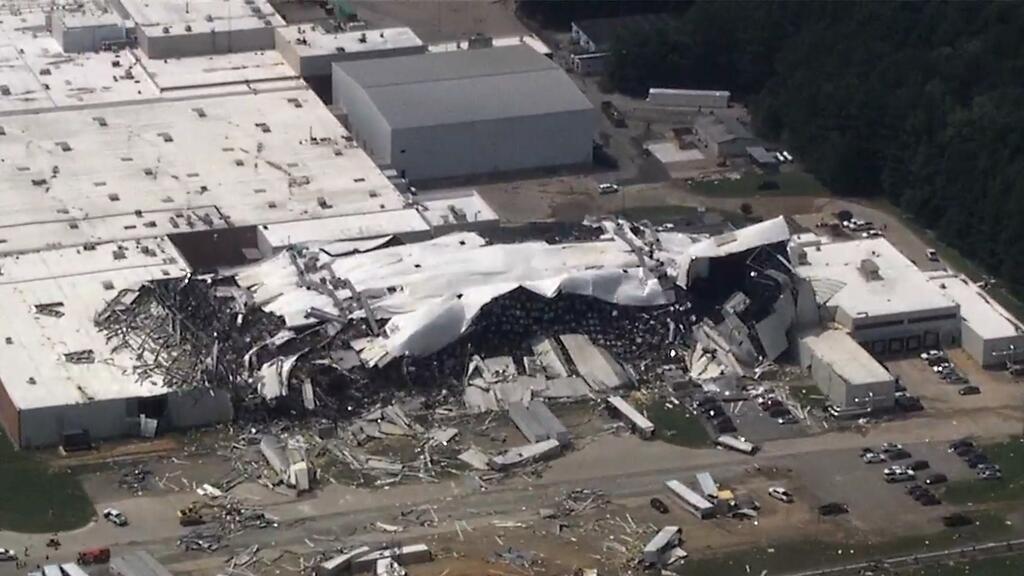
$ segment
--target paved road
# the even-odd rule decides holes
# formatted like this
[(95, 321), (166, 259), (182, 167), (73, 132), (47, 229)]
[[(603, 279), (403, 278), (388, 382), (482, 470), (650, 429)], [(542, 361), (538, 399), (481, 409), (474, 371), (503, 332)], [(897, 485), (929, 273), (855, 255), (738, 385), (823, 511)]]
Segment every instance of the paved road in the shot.
[[(456, 518), (484, 525), (494, 519), (535, 517), (537, 508), (552, 505), (564, 490), (581, 487), (604, 489), (613, 501), (661, 493), (663, 480), (705, 470), (732, 477), (755, 462), (762, 466), (792, 466), (794, 457), (809, 457), (824, 462), (848, 457), (850, 450), (891, 439), (906, 444), (943, 441), (968, 434), (998, 436), (1019, 432), (1020, 418), (1006, 418), (1004, 413), (988, 419), (981, 414), (952, 421), (930, 422), (926, 418), (882, 424), (866, 435), (838, 433), (767, 443), (756, 458), (729, 452), (687, 449), (656, 442), (643, 442), (631, 437), (604, 436), (594, 439), (591, 444), (553, 463), (541, 480), (515, 479), (481, 493), (458, 480), (431, 485), (413, 485), (373, 491), (337, 486), (326, 487), (316, 498), (267, 506), (267, 511), (281, 519), (282, 528), (246, 532), (232, 540), (226, 554), (239, 547), (258, 543), (261, 547), (306, 546), (305, 539), (314, 534), (346, 537), (347, 541), (382, 539), (380, 534), (353, 534), (374, 521), (393, 522), (401, 510), (431, 504), (441, 521), (438, 527), (410, 530), (402, 535), (408, 538), (453, 531)], [(132, 498), (118, 504), (134, 522), (130, 529), (118, 529), (103, 522), (60, 537), (66, 546), (52, 557), (56, 560), (70, 560), (77, 549), (99, 545), (112, 545), (118, 548), (146, 548), (170, 565), (192, 566), (223, 562), (224, 556), (176, 552), (175, 543), (180, 530), (173, 518), (173, 509), (192, 496), (181, 494)], [(27, 544), (38, 553), (46, 536), (0, 533), (4, 546), (20, 550)], [(0, 566), (0, 575), (16, 573), (10, 564)]]

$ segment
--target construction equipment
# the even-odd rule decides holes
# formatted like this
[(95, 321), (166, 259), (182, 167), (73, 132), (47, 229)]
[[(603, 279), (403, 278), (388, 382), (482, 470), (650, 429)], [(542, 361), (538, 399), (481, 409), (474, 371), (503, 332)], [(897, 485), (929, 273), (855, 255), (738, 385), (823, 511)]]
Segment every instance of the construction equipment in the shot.
[(193, 502), (187, 506), (178, 510), (179, 524), (184, 527), (198, 526), (204, 524), (206, 520), (202, 513), (205, 504), (197, 502)]

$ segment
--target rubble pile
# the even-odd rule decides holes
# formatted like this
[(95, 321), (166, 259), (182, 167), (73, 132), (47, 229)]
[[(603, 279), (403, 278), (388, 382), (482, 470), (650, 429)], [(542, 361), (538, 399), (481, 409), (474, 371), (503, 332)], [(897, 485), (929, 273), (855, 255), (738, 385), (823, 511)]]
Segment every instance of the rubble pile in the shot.
[(243, 502), (237, 498), (227, 495), (221, 495), (202, 502), (196, 502), (179, 512), (179, 516), (196, 518), (195, 522), (201, 524), (189, 530), (178, 539), (178, 546), (186, 550), (196, 550), (213, 552), (221, 548), (224, 542), (250, 529), (264, 529), (270, 527), (277, 527), (277, 520), (263, 512), (261, 507)]

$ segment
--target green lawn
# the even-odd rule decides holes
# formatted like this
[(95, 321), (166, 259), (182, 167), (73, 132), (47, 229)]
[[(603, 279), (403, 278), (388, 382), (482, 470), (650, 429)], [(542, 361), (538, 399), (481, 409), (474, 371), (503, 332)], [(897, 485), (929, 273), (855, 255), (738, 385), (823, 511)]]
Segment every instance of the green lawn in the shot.
[(26, 451), (16, 451), (6, 436), (0, 430), (0, 495), (0, 529), (20, 532), (41, 533), (63, 531), (81, 527), (88, 523), (94, 515), (93, 507), (76, 476), (65, 470), (55, 471), (36, 454)]
[(1024, 555), (981, 559), (951, 564), (934, 565), (929, 567), (900, 573), (906, 576), (1019, 576), (1024, 573)]
[[(759, 174), (751, 172), (746, 173), (738, 180), (723, 179), (715, 181), (692, 182), (691, 187), (696, 193), (708, 196), (721, 197), (790, 196), (830, 196), (829, 191), (811, 174), (801, 171), (794, 171), (775, 174)], [(766, 181), (777, 183), (777, 188), (763, 190), (758, 188)]]
[(983, 450), (991, 460), (1002, 468), (1003, 478), (997, 481), (984, 481), (973, 479), (950, 482), (945, 489), (943, 499), (951, 503), (959, 504), (1015, 501), (1024, 499), (1024, 444), (1017, 439), (1005, 442), (983, 446)]
[(887, 558), (907, 554), (941, 550), (976, 542), (990, 541), (1011, 537), (1012, 529), (1002, 517), (990, 514), (971, 514), (978, 521), (977, 525), (963, 529), (942, 531), (881, 541), (836, 543), (808, 539), (766, 545), (707, 558), (696, 557), (686, 560), (684, 573), (688, 576), (716, 576), (736, 574), (760, 574), (765, 570), (770, 574), (775, 574), (807, 570)]
[(655, 400), (647, 409), (647, 415), (656, 428), (655, 437), (667, 443), (688, 447), (699, 448), (704, 448), (711, 445), (711, 441), (698, 416), (693, 414), (684, 406), (678, 406), (667, 408), (662, 400)]

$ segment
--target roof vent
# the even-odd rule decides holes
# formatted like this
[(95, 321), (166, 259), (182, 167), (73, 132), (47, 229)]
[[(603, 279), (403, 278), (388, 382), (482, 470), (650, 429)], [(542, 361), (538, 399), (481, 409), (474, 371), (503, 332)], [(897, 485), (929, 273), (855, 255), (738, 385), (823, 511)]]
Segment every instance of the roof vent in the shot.
[(871, 282), (883, 280), (879, 268), (875, 261), (871, 259), (862, 259), (858, 268), (861, 274), (866, 281)]

